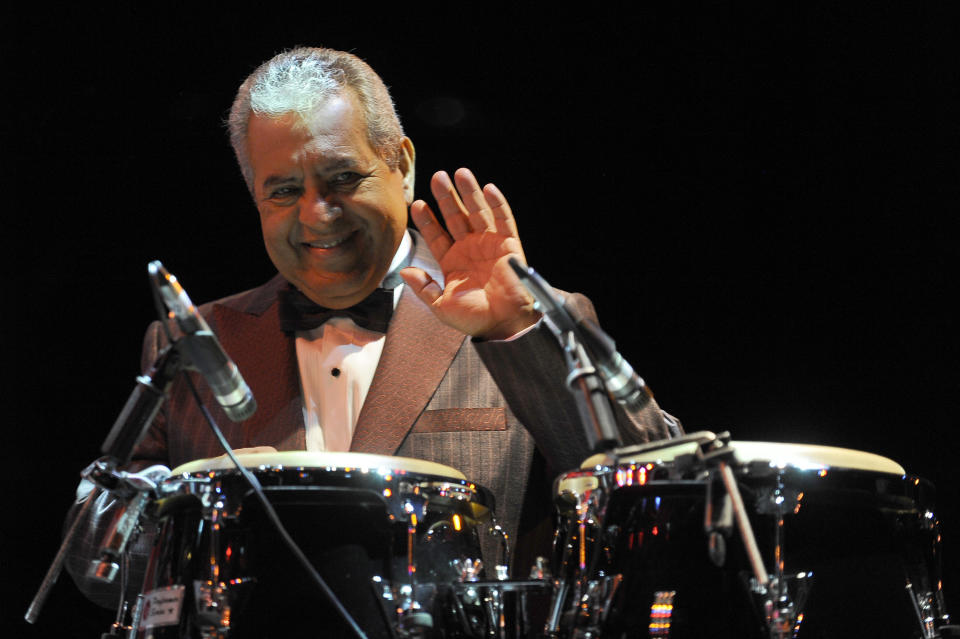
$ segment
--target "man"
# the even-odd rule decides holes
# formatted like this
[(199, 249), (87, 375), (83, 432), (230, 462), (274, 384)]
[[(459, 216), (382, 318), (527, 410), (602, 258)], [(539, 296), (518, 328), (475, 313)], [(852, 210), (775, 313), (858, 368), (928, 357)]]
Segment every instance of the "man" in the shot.
[[(230, 114), (230, 134), (240, 167), (259, 211), (266, 250), (280, 274), (263, 286), (200, 308), (248, 382), (259, 406), (255, 416), (240, 425), (229, 422), (204, 389), (203, 394), (232, 447), (253, 449), (353, 451), (420, 458), (449, 465), (495, 493), (498, 514), (511, 538), (533, 529), (549, 511), (548, 483), (554, 474), (574, 466), (589, 454), (573, 399), (564, 386), (565, 369), (560, 350), (533, 310), (533, 301), (508, 265), (508, 257), (524, 258), (512, 212), (502, 193), (491, 183), (482, 188), (469, 170), (434, 174), (430, 186), (447, 231), (427, 203), (413, 198), (415, 149), (402, 130), (385, 86), (369, 66), (351, 54), (323, 49), (298, 49), (279, 55), (256, 70), (241, 86)], [(173, 465), (222, 453), (183, 383), (176, 383), (161, 415), (136, 451), (139, 460), (157, 460)], [(619, 416), (626, 442), (668, 436), (666, 418), (652, 402), (640, 414)], [(344, 310), (366, 305), (382, 297), (393, 317), (383, 326), (351, 309), (346, 317), (315, 308)], [(153, 361), (163, 341), (156, 323), (145, 340), (144, 364)], [(407, 230), (408, 207), (420, 233)], [(586, 299), (575, 295), (574, 302), (592, 314)]]

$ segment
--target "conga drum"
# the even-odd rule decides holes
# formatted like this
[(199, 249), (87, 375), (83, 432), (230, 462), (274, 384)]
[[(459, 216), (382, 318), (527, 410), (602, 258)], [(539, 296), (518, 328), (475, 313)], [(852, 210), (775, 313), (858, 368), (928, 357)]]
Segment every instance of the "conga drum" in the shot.
[[(906, 473), (897, 462), (871, 453), (825, 446), (737, 441), (720, 446), (713, 433), (697, 433), (675, 444), (638, 447), (588, 459), (581, 468), (561, 475), (555, 483), (560, 514), (555, 547), (555, 586), (549, 632), (557, 636), (664, 637), (688, 638), (715, 637), (932, 637), (949, 620), (943, 605), (940, 575), (940, 535), (933, 509), (934, 489), (929, 482)], [(712, 460), (723, 459), (755, 543), (752, 554), (736, 523), (736, 506)], [(750, 558), (760, 558), (760, 578)]]
[[(350, 453), (281, 452), (240, 455), (240, 462), (254, 473), (286, 529), (368, 638), (385, 638), (405, 633), (411, 636), (482, 636), (491, 622), (483, 598), (470, 591), (470, 583), (485, 577), (479, 542), (491, 519), (492, 495), (451, 467), (420, 460)], [(139, 638), (225, 637), (230, 639), (280, 637), (355, 636), (283, 543), (239, 471), (225, 457), (193, 461), (175, 469), (162, 488), (162, 497), (154, 506), (158, 538), (147, 569), (139, 611)]]

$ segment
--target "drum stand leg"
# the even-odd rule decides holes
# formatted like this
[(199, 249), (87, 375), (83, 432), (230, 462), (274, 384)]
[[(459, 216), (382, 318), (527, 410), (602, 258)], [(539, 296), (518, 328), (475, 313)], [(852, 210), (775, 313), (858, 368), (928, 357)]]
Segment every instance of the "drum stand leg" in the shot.
[(223, 521), (228, 512), (228, 507), (223, 498), (220, 483), (209, 486), (205, 499), (212, 500), (204, 503), (204, 518), (209, 524), (209, 536), (207, 564), (207, 579), (195, 586), (195, 597), (196, 623), (201, 635), (205, 639), (226, 639), (230, 636), (232, 610), (237, 606), (250, 587), (257, 580), (249, 577), (231, 578), (229, 583), (225, 582), (220, 559), (221, 555), (221, 536)]
[[(604, 531), (603, 520), (608, 497), (613, 489), (608, 483), (586, 490), (577, 496), (576, 519), (568, 524), (575, 532), (575, 544), (567, 544), (560, 550), (558, 569), (560, 573), (554, 580), (548, 615), (544, 628), (545, 635), (549, 637), (569, 637), (573, 639), (587, 639), (599, 637), (614, 598), (623, 578), (622, 574), (614, 574), (592, 579), (600, 552), (587, 539), (591, 531)], [(568, 579), (571, 572), (576, 579)]]
[[(376, 598), (380, 605), (385, 624), (392, 637), (403, 639), (414, 639), (428, 635), (434, 629), (434, 620), (431, 611), (437, 595), (437, 589), (434, 583), (417, 583), (414, 550), (416, 543), (416, 515), (413, 514), (407, 524), (406, 554), (405, 561), (406, 567), (405, 582), (396, 586), (380, 576), (373, 576), (372, 581)], [(415, 511), (412, 505), (410, 511)]]
[[(770, 639), (788, 639), (796, 636), (803, 618), (802, 612), (811, 582), (812, 573), (800, 572), (794, 575), (785, 575), (783, 571), (783, 538), (784, 518), (788, 501), (781, 477), (778, 473), (777, 486), (770, 498), (773, 513), (776, 517), (775, 530), (774, 569), (772, 574), (767, 574), (747, 512), (734, 475), (728, 464), (721, 459), (717, 463), (717, 468), (727, 496), (753, 575), (750, 581), (751, 590), (760, 600)], [(713, 544), (717, 523), (712, 521), (712, 501), (708, 481), (708, 490), (705, 526), (711, 541), (710, 554), (717, 559), (717, 551)], [(791, 581), (794, 592), (791, 598)]]

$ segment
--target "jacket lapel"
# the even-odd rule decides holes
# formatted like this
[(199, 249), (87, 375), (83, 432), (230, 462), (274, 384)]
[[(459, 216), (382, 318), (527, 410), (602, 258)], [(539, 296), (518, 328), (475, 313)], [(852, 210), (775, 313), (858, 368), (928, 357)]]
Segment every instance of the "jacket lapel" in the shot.
[[(382, 354), (356, 426), (351, 444), (351, 451), (390, 455), (395, 453), (433, 395), (465, 339), (462, 333), (441, 323), (408, 287), (404, 287), (401, 297), (388, 329)], [(435, 280), (442, 283), (443, 276), (424, 239), (415, 231), (411, 231), (414, 242), (412, 265), (423, 269)]]
[(243, 446), (272, 445), (281, 450), (304, 450), (305, 436), (294, 339), (285, 335), (280, 329), (276, 293), (286, 283), (279, 275), (240, 305), (232, 297), (213, 306), (214, 327), (224, 349), (234, 361), (251, 390), (257, 403), (257, 409), (253, 416), (243, 424)]
[[(281, 450), (304, 450), (305, 440), (300, 385), (294, 338), (284, 335), (279, 326), (277, 291), (287, 284), (280, 275), (250, 294), (242, 294), (213, 305), (212, 323), (225, 350), (235, 362), (257, 401), (257, 411), (243, 426), (243, 446), (272, 445)], [(350, 451), (390, 455), (395, 453), (438, 387), (465, 339), (462, 333), (441, 323), (409, 288), (405, 287), (388, 329), (382, 354), (355, 429)], [(441, 283), (442, 274), (422, 237), (413, 230), (414, 250), (412, 265), (422, 268)]]
[(394, 454), (438, 387), (465, 338), (464, 334), (441, 323), (429, 308), (421, 302), (409, 288), (405, 286), (387, 333), (383, 351), (375, 375), (358, 419), (351, 445), (350, 451), (389, 455)]

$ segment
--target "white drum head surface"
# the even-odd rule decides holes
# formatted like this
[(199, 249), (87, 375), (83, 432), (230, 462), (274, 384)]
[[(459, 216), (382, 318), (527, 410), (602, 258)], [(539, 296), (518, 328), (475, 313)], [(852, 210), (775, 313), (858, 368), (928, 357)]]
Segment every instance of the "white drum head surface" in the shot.
[[(738, 462), (744, 464), (760, 462), (767, 462), (774, 467), (790, 467), (802, 470), (848, 469), (904, 475), (906, 471), (900, 464), (888, 458), (876, 454), (850, 449), (820, 445), (748, 441), (731, 441), (730, 445)], [(695, 453), (698, 442), (685, 442), (677, 445), (639, 453), (619, 458), (619, 464), (667, 463), (682, 455)], [(581, 468), (586, 469), (594, 467), (604, 459), (604, 455), (595, 455), (584, 462)]]
[[(435, 475), (457, 480), (466, 480), (465, 476), (454, 468), (434, 462), (404, 457), (376, 455), (361, 453), (338, 452), (281, 451), (237, 455), (238, 459), (244, 467), (252, 469), (285, 467), (325, 469), (354, 469), (364, 472), (376, 472), (381, 470), (398, 471), (424, 475)], [(179, 466), (172, 471), (173, 476), (207, 471), (230, 470), (235, 468), (233, 462), (225, 456), (195, 460)]]

